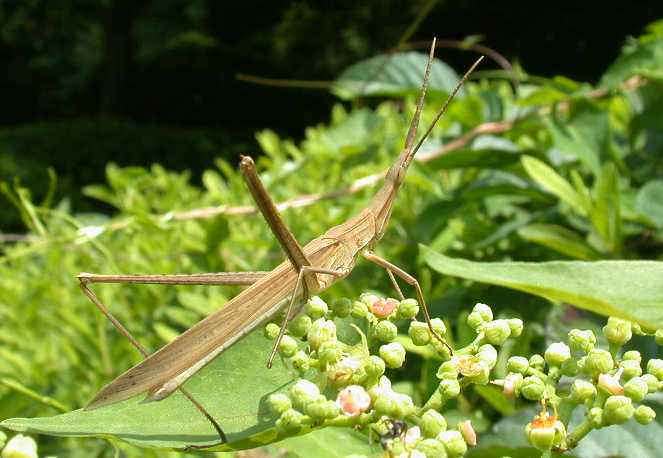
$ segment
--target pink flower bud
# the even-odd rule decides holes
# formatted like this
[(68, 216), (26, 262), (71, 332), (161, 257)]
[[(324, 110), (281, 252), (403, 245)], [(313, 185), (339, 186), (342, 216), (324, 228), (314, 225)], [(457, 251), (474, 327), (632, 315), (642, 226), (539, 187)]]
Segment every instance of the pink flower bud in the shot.
[(358, 385), (351, 385), (340, 391), (337, 397), (336, 403), (346, 416), (356, 416), (365, 411), (369, 408), (371, 401), (369, 394), (364, 389), (364, 388)]
[(471, 420), (467, 420), (462, 422), (458, 426), (459, 430), (468, 445), (472, 446), (476, 446), (477, 442), (477, 437), (476, 433), (471, 424)]
[(385, 298), (379, 298), (370, 304), (370, 309), (373, 314), (380, 318), (384, 318), (392, 314), (392, 313), (396, 308), (399, 304), (399, 301), (391, 298), (383, 299)]
[(598, 386), (602, 388), (611, 394), (616, 395), (620, 395), (624, 393), (624, 390), (619, 381), (623, 371), (623, 368), (620, 368), (614, 375), (606, 374), (600, 374), (598, 378)]

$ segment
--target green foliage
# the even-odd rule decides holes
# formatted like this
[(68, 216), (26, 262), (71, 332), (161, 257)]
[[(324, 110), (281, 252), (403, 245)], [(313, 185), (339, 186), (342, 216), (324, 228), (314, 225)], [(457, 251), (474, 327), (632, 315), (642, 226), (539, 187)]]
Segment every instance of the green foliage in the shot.
[[(418, 277), (434, 316), (444, 316), (453, 343), (465, 345), (472, 334), (465, 322), (467, 304), (483, 301), (497, 304), (496, 316), (508, 307), (532, 322), (518, 339), (503, 346), (505, 357), (529, 354), (579, 318), (594, 325), (592, 316), (562, 315), (563, 310), (531, 296), (439, 275), (419, 257), (418, 243), (448, 257), (488, 261), (660, 260), (663, 235), (660, 206), (663, 136), (659, 127), (663, 112), (663, 87), (656, 75), (663, 66), (659, 52), (647, 52), (660, 34), (632, 42), (624, 56), (637, 55), (637, 64), (623, 57), (616, 62), (631, 69), (608, 72), (610, 92), (596, 93), (589, 86), (558, 78), (521, 84), (517, 95), (505, 81), (482, 81), (469, 84), (426, 141), (396, 201), (389, 231), (377, 248), (381, 255)], [(84, 193), (114, 207), (113, 215), (83, 213), (66, 200), (34, 199), (26, 188), (8, 182), (2, 187), (30, 232), (23, 241), (3, 245), (0, 266), (0, 418), (45, 416), (82, 407), (102, 385), (141, 359), (139, 354), (115, 331), (80, 292), (74, 276), (80, 271), (114, 273), (157, 273), (268, 270), (284, 258), (263, 221), (246, 211), (251, 202), (241, 177), (223, 158), (202, 175), (202, 187), (190, 184), (188, 174), (170, 172), (157, 164), (148, 169), (107, 165), (105, 185), (89, 186)], [(299, 144), (265, 130), (256, 137), (265, 154), (257, 161), (261, 175), (276, 202), (304, 195), (334, 195), (308, 206), (283, 211), (287, 224), (303, 244), (364, 208), (374, 191), (365, 178), (383, 171), (400, 151), (414, 107), (412, 98), (402, 103), (384, 100), (373, 109), (334, 107), (329, 125), (310, 126)], [(149, 349), (157, 348), (224, 303), (238, 288), (96, 285), (92, 289)], [(472, 415), (480, 436), (509, 409), (494, 393), (481, 389), (453, 407), (455, 419)], [(421, 397), (435, 389), (436, 357), (422, 348), (414, 349), (399, 341), (422, 359), (409, 362), (394, 382)], [(383, 272), (361, 261), (352, 275), (329, 291), (332, 296), (352, 296), (369, 289), (393, 295)], [(100, 442), (39, 438), (40, 450), (64, 456), (90, 456), (107, 446)], [(639, 301), (646, 288), (621, 301), (612, 298), (605, 302), (645, 321), (660, 322), (654, 315), (635, 315), (647, 304)], [(631, 263), (614, 261), (603, 280), (628, 278)], [(435, 92), (428, 98), (422, 125), (427, 125), (444, 98)], [(207, 144), (188, 134), (180, 144), (174, 133), (167, 148), (194, 144), (206, 152)], [(238, 402), (234, 388), (214, 393), (221, 406)], [(85, 155), (104, 142), (89, 133), (79, 150)], [(642, 69), (650, 80), (622, 87), (624, 80)], [(131, 155), (137, 140), (129, 135), (124, 150)], [(505, 373), (506, 361), (501, 354), (494, 371)], [(128, 456), (147, 456), (142, 452), (126, 447)], [(512, 456), (532, 456), (530, 451), (507, 452)], [(567, 276), (552, 273), (561, 285)], [(491, 267), (473, 264), (479, 272)], [(605, 315), (611, 309), (592, 307)]]

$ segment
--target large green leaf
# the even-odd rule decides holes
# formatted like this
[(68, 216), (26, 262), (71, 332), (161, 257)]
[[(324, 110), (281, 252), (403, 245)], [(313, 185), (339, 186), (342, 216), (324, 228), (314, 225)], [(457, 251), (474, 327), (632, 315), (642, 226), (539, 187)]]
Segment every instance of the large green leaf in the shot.
[[(334, 83), (331, 90), (337, 96), (346, 100), (364, 96), (397, 96), (415, 94), (419, 93), (428, 56), (417, 52), (404, 52), (377, 56), (360, 62), (346, 69)], [(451, 67), (437, 59), (432, 63), (429, 85), (429, 91), (434, 92), (449, 93), (459, 80), (457, 73)]]
[[(230, 444), (219, 449), (231, 449), (254, 448), (277, 440), (278, 436), (273, 427), (274, 421), (266, 415), (262, 402), (271, 393), (286, 388), (293, 378), (281, 363), (277, 362), (271, 370), (266, 368), (266, 360), (272, 343), (263, 337), (259, 329), (229, 349), (203, 370), (186, 385), (187, 390), (209, 411), (220, 424), (228, 437)], [(51, 417), (33, 418), (14, 418), (3, 421), (0, 426), (11, 430), (59, 436), (111, 436), (142, 447), (159, 448), (183, 448), (189, 445), (204, 445), (217, 441), (218, 437), (210, 424), (179, 391), (163, 401), (142, 404), (142, 396), (92, 411), (79, 410)]]
[(425, 261), (436, 271), (444, 274), (507, 287), (527, 292), (558, 302), (564, 302), (603, 315), (618, 316), (633, 320), (650, 327), (658, 328), (663, 326), (663, 262), (647, 261), (607, 261), (585, 262), (577, 261), (529, 262), (496, 262), (484, 263), (452, 258), (440, 254), (420, 244)]

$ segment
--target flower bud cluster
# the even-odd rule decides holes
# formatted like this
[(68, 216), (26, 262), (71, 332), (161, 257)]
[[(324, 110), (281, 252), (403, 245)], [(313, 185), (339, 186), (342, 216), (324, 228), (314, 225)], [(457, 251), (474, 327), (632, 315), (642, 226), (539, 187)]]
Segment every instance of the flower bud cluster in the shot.
[[(492, 382), (502, 387), (504, 395), (512, 398), (519, 397), (532, 401), (538, 401), (545, 405), (543, 409), (526, 428), (527, 437), (532, 445), (541, 450), (565, 450), (573, 448), (591, 430), (622, 423), (632, 419), (643, 425), (652, 422), (656, 415), (653, 409), (641, 403), (648, 394), (663, 390), (663, 360), (655, 359), (648, 361), (644, 371), (641, 353), (632, 350), (621, 353), (621, 347), (629, 341), (634, 333), (644, 334), (639, 327), (625, 320), (610, 317), (602, 332), (608, 343), (609, 349), (598, 348), (596, 337), (592, 331), (575, 329), (569, 332), (566, 341), (553, 343), (548, 346), (543, 355), (534, 355), (530, 357), (512, 356), (507, 362), (508, 373), (504, 379)], [(556, 413), (558, 407), (566, 405), (565, 411), (571, 411), (577, 404), (585, 409), (585, 421), (574, 430), (567, 433), (568, 419), (564, 423), (556, 415), (550, 415), (546, 406), (551, 406)], [(565, 379), (563, 389), (558, 386), (562, 376), (571, 377), (571, 381)]]
[[(286, 436), (325, 426), (367, 427), (377, 432), (388, 456), (435, 456), (462, 457), (478, 440), (469, 420), (450, 427), (442, 413), (445, 403), (459, 396), (463, 388), (471, 384), (484, 385), (490, 383), (490, 374), (498, 359), (498, 348), (509, 338), (519, 336), (524, 325), (517, 319), (493, 319), (492, 309), (484, 304), (477, 304), (468, 320), (477, 333), (476, 340), (466, 347), (452, 352), (444, 340), (447, 333), (445, 323), (437, 317), (428, 322), (415, 320), (420, 310), (417, 301), (411, 299), (397, 300), (364, 293), (358, 300), (340, 299), (330, 306), (317, 296), (309, 300), (304, 309), (305, 313), (291, 320), (278, 347), (279, 354), (300, 376), (287, 391), (273, 394), (267, 399), (267, 407), (276, 420), (276, 429), (280, 435)], [(401, 368), (406, 362), (406, 348), (424, 347), (442, 361), (437, 372), (439, 384), (432, 396), (421, 406), (416, 405), (409, 395), (395, 391), (384, 372)], [(278, 324), (270, 323), (265, 328), (266, 338), (274, 339), (281, 333)], [(338, 337), (348, 335), (349, 328), (360, 340), (352, 344)], [(407, 332), (407, 336), (399, 332), (399, 323)], [(407, 328), (402, 326), (403, 319), (410, 321)], [(337, 327), (345, 326), (343, 333)]]

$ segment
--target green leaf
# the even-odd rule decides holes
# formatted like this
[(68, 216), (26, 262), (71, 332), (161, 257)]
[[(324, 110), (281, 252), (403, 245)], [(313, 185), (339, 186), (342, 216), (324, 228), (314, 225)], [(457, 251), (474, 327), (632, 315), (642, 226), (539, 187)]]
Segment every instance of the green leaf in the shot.
[[(353, 65), (344, 71), (334, 83), (331, 89), (332, 93), (342, 99), (347, 100), (365, 96), (397, 96), (418, 94), (423, 78), (423, 70), (426, 66), (428, 55), (416, 52), (406, 52), (381, 55), (365, 60)], [(432, 65), (429, 83), (429, 92), (449, 93), (460, 79), (455, 71), (442, 61), (435, 59)]]
[(597, 180), (595, 187), (595, 204), (590, 213), (590, 217), (595, 228), (600, 235), (604, 243), (606, 251), (614, 253), (619, 250), (621, 243), (621, 228), (620, 205), (618, 176), (615, 166), (611, 163), (607, 163), (602, 168)]
[(345, 457), (351, 455), (362, 455), (367, 457), (372, 456), (379, 457), (383, 456), (383, 451), (379, 445), (370, 446), (367, 437), (359, 432), (348, 428), (327, 427), (304, 435), (289, 438), (279, 443), (277, 447), (280, 450), (286, 449), (295, 456), (305, 458), (314, 456), (318, 458), (330, 458)]
[(568, 229), (562, 226), (550, 224), (531, 224), (518, 229), (518, 235), (522, 238), (528, 241), (540, 244), (571, 257), (582, 260), (594, 260), (599, 258), (598, 254), (575, 232)]
[(632, 76), (636, 75), (640, 75), (650, 79), (654, 79), (663, 80), (663, 37), (659, 37), (644, 43), (639, 43), (626, 49), (623, 53), (608, 69), (602, 77), (600, 81), (600, 86), (614, 87), (619, 85)]
[[(278, 361), (271, 370), (265, 367), (272, 342), (264, 338), (260, 328), (230, 348), (186, 384), (186, 388), (208, 411), (220, 423), (232, 446), (223, 446), (215, 449), (222, 450), (252, 448), (265, 445), (280, 439), (273, 427), (274, 419), (268, 417), (262, 403), (269, 394), (287, 388), (293, 377)], [(33, 418), (16, 418), (4, 420), (0, 425), (9, 430), (58, 436), (84, 436), (113, 437), (141, 447), (182, 449), (188, 445), (201, 445), (216, 442), (218, 437), (210, 424), (179, 391), (162, 401), (142, 404), (142, 396), (92, 411), (79, 410), (51, 417)]]
[(647, 182), (639, 191), (637, 195), (635, 205), (637, 211), (650, 220), (659, 228), (663, 228), (663, 180), (658, 179)]
[(647, 261), (605, 261), (587, 262), (577, 261), (529, 262), (496, 262), (484, 263), (452, 258), (439, 254), (423, 245), (419, 246), (426, 263), (437, 272), (485, 283), (503, 286), (543, 297), (554, 302), (562, 302), (603, 315), (616, 316), (635, 321), (652, 328), (663, 328), (663, 284), (660, 280), (663, 276), (663, 262)]
[(522, 156), (521, 161), (525, 169), (532, 179), (545, 189), (569, 205), (576, 211), (582, 215), (586, 215), (588, 211), (585, 200), (582, 195), (576, 192), (572, 185), (567, 181), (553, 169), (542, 161), (531, 156)]
[(515, 409), (513, 400), (507, 398), (497, 386), (489, 385), (474, 385), (474, 390), (491, 405), (503, 416), (508, 416), (514, 413)]

